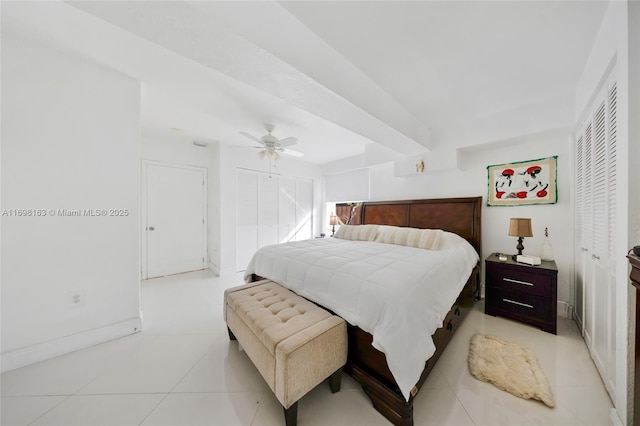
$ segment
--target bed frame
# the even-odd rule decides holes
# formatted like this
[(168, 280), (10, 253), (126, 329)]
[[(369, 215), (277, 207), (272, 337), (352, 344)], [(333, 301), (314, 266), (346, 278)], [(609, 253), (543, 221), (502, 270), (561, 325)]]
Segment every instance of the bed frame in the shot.
[[(344, 370), (360, 383), (376, 409), (392, 423), (399, 426), (413, 426), (413, 400), (461, 322), (480, 295), (479, 263), (473, 271), (460, 295), (443, 322), (443, 327), (437, 330), (433, 336), (437, 351), (426, 363), (425, 368), (408, 401), (403, 397), (387, 365), (385, 355), (371, 346), (372, 335), (353, 325), (348, 325), (349, 356)], [(481, 213), (482, 197), (464, 198), (434, 199), (383, 202), (365, 202), (362, 207), (362, 223), (412, 227), (416, 228), (441, 229), (458, 234), (467, 240), (480, 255), (481, 239)]]
[[(425, 368), (416, 386), (412, 389), (409, 401), (405, 400), (388, 367), (385, 354), (372, 347), (372, 335), (351, 324), (347, 324), (348, 338), (348, 358), (344, 370), (360, 383), (376, 409), (392, 423), (398, 426), (413, 426), (413, 400), (458, 327), (475, 302), (480, 298), (479, 263), (473, 270), (460, 295), (446, 316), (442, 326), (432, 335), (437, 350), (426, 363)], [(467, 240), (480, 255), (481, 239), (481, 216), (482, 196), (469, 198), (456, 198), (369, 202), (363, 203), (360, 214), (362, 224), (376, 224), (429, 229), (440, 229), (458, 234)], [(261, 279), (254, 275), (254, 280)]]

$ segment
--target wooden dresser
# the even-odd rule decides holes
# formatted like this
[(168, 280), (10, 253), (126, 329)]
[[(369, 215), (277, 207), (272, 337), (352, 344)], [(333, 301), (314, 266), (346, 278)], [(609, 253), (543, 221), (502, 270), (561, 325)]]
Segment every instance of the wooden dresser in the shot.
[(630, 253), (627, 257), (631, 266), (630, 279), (632, 284), (636, 289), (636, 311), (635, 315), (636, 319), (635, 344), (635, 358), (634, 403), (634, 425), (640, 426), (640, 257)]
[(496, 252), (485, 259), (485, 313), (494, 316), (498, 315), (523, 322), (538, 327), (550, 333), (557, 334), (557, 267), (554, 261), (544, 261), (538, 267), (515, 262), (509, 255), (506, 261), (500, 261)]

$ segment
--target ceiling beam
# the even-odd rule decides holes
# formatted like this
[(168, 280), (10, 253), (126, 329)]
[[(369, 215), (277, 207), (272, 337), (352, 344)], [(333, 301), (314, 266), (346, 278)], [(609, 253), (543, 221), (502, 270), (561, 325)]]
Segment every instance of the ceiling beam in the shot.
[(428, 149), (430, 145), (430, 132), (427, 128), (361, 72), (292, 16), (285, 8), (273, 2), (72, 2), (71, 5), (134, 34), (271, 95), (403, 154), (410, 154)]

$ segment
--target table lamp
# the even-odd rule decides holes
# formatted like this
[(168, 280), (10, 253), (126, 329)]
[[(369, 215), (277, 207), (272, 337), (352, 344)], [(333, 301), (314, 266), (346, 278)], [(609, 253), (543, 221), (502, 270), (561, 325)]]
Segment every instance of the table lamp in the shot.
[(330, 217), (330, 224), (332, 227), (332, 237), (334, 236), (335, 232), (335, 225), (337, 225), (339, 224), (338, 217), (334, 214), (333, 213)]
[[(511, 236), (518, 237), (518, 243), (516, 247), (518, 251), (518, 255), (522, 255), (522, 251), (524, 250), (523, 241), (523, 237), (531, 237), (534, 235), (532, 234), (531, 219), (529, 218), (510, 218), (510, 225), (508, 235)], [(512, 256), (515, 260), (516, 255)]]

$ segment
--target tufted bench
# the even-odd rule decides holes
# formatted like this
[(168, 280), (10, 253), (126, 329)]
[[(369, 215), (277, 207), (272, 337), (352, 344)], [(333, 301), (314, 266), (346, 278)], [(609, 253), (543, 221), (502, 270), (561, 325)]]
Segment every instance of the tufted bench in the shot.
[(317, 385), (329, 377), (332, 393), (340, 390), (341, 370), (347, 359), (347, 347), (346, 324), (343, 319), (332, 314), (274, 282), (269, 280), (264, 280), (225, 290), (224, 315), (231, 339), (238, 341), (284, 408), (286, 425), (295, 426), (297, 419), (297, 401)]

